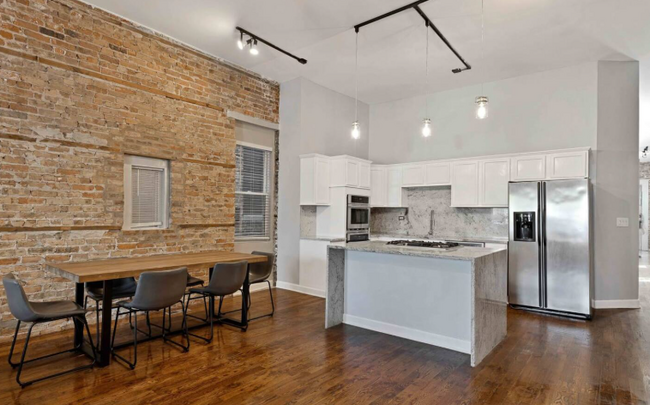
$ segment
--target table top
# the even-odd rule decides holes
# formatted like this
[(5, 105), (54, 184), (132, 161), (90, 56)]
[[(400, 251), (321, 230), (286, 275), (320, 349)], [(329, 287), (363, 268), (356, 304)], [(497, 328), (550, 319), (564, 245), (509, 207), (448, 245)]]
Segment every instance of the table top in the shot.
[(83, 262), (46, 263), (46, 269), (60, 276), (79, 283), (97, 281), (109, 280), (127, 277), (134, 277), (146, 271), (167, 270), (182, 267), (201, 265), (213, 265), (217, 263), (223, 263), (245, 261), (252, 263), (266, 262), (267, 258), (265, 256), (223, 251), (211, 251), (209, 252), (169, 254), (130, 258), (123, 258), (87, 261)]

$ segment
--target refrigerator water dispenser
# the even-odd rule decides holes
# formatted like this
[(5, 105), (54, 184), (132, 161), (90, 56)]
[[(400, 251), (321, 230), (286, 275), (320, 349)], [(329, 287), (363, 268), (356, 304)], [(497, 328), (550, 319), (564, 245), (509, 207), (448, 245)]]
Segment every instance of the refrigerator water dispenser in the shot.
[(535, 242), (535, 212), (514, 212), (514, 219), (515, 223), (514, 232), (514, 241), (525, 242)]

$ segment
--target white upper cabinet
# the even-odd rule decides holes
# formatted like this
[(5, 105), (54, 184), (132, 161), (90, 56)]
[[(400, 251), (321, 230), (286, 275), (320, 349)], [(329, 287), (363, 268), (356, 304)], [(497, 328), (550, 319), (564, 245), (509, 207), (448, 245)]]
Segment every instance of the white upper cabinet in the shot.
[(546, 154), (541, 154), (539, 155), (528, 155), (516, 156), (511, 158), (511, 181), (544, 180), (546, 177)]
[(510, 158), (501, 158), (499, 159), (492, 159), (479, 161), (479, 206), (484, 207), (507, 207), (509, 194), (508, 185), (510, 178)]
[(425, 184), (429, 186), (442, 185), (447, 185), (451, 184), (451, 163), (447, 162), (440, 163), (429, 163), (425, 165)]
[(370, 177), (370, 162), (368, 161), (353, 157), (344, 155), (330, 158), (331, 164), (331, 187), (348, 187), (369, 189), (371, 180)]
[(451, 207), (477, 207), (479, 204), (479, 166), (478, 161), (461, 161), (452, 163), (451, 196)]
[(402, 187), (425, 186), (425, 164), (411, 164), (403, 167), (402, 172)]
[(402, 181), (403, 169), (401, 166), (391, 166), (387, 168), (387, 177), (388, 197), (387, 206), (392, 207), (402, 207), (405, 205), (403, 199)]
[(330, 179), (330, 162), (327, 156), (313, 154), (301, 156), (300, 167), (300, 205), (329, 205)]
[(370, 199), (370, 203), (372, 207), (386, 207), (388, 204), (388, 187), (387, 168), (383, 166), (373, 166), (370, 171), (370, 179), (371, 177), (370, 188), (371, 192)]
[(573, 151), (569, 152), (550, 153), (546, 157), (546, 163), (547, 179), (584, 178), (588, 177), (589, 168), (588, 167), (588, 155), (589, 151)]

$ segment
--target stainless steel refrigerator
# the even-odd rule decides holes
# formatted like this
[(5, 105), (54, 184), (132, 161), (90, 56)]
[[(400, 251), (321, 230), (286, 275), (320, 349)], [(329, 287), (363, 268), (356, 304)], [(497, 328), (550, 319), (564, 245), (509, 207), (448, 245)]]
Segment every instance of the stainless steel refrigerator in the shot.
[(591, 273), (590, 187), (588, 179), (528, 182), (514, 182), (509, 184), (509, 208), (510, 214), (508, 287), (509, 303), (515, 307), (575, 317), (591, 318)]

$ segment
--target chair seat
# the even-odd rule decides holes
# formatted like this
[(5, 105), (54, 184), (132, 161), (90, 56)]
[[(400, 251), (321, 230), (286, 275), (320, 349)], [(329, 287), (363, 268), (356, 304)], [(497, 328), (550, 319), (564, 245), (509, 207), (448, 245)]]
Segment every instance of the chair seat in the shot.
[(193, 287), (198, 285), (202, 285), (204, 284), (204, 280), (195, 277), (189, 276), (188, 275), (187, 283), (187, 287)]
[(190, 293), (192, 293), (205, 294), (217, 296), (223, 296), (231, 294), (231, 292), (226, 292), (222, 291), (218, 288), (210, 288), (210, 286), (205, 287), (193, 288), (189, 289)]
[[(124, 289), (114, 288), (112, 294), (113, 299), (129, 298), (135, 295), (135, 288), (128, 288)], [(88, 296), (97, 301), (102, 300), (103, 298), (103, 288), (87, 288), (86, 292)]]
[(249, 283), (251, 284), (260, 283), (258, 282), (263, 282), (269, 277), (265, 274), (255, 274), (251, 272), (249, 275)]
[(31, 306), (38, 317), (37, 321), (60, 319), (76, 316), (85, 316), (85, 311), (83, 307), (72, 301), (52, 301), (50, 302), (30, 302)]

